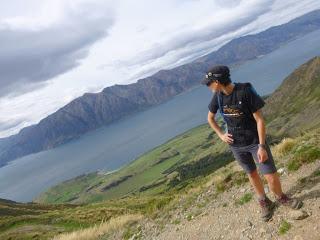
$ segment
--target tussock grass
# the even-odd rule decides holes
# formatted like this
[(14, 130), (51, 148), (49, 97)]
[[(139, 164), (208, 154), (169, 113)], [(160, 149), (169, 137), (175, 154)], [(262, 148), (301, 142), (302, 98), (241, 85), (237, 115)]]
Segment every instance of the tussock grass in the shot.
[(248, 178), (244, 171), (242, 169), (238, 169), (234, 167), (237, 163), (234, 162), (230, 164), (224, 167), (223, 167), (214, 173), (212, 179), (207, 183), (213, 184), (217, 193), (221, 193), (225, 191), (233, 186), (240, 186), (247, 182), (248, 182)]
[(243, 204), (247, 203), (252, 200), (253, 196), (252, 193), (245, 193), (244, 195), (237, 200), (236, 200), (235, 204), (238, 205), (245, 205)]
[(272, 151), (275, 156), (279, 158), (280, 158), (286, 155), (297, 145), (297, 141), (296, 139), (288, 138), (284, 138), (281, 142), (272, 148)]
[(271, 147), (272, 152), (276, 159), (282, 161), (289, 171), (295, 171), (299, 169), (302, 165), (310, 163), (316, 160), (316, 159), (320, 159), (320, 129), (316, 129), (305, 133), (295, 138), (284, 138), (280, 143), (276, 145)]
[(289, 223), (285, 220), (283, 220), (280, 224), (279, 230), (279, 234), (282, 235), (286, 233), (291, 228), (291, 224)]
[(61, 234), (54, 237), (53, 240), (91, 240), (98, 239), (105, 234), (115, 230), (123, 228), (126, 225), (130, 223), (136, 222), (144, 218), (143, 215), (139, 214), (129, 214), (113, 218), (106, 222), (102, 222), (98, 225), (95, 225), (92, 227), (87, 228), (75, 231), (74, 232)]
[(315, 146), (309, 145), (301, 145), (303, 146), (299, 146), (294, 152), (293, 158), (288, 162), (288, 170), (291, 171), (295, 171), (299, 169), (303, 164), (312, 162), (315, 160), (320, 158), (320, 148)]

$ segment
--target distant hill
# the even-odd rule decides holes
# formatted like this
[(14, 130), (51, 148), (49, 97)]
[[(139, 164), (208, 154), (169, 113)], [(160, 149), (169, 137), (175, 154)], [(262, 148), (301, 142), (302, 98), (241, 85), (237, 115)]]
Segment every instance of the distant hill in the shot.
[(121, 85), (117, 84), (106, 88), (100, 93), (87, 93), (80, 97), (75, 99), (57, 111), (43, 119), (37, 124), (21, 129), (19, 133), (4, 139), (0, 139), (0, 166), (4, 165), (8, 162), (17, 158), (33, 153), (53, 148), (76, 138), (89, 131), (118, 120), (127, 115), (150, 107), (168, 100), (174, 96), (198, 85), (200, 80), (207, 69), (214, 64), (224, 64), (235, 65), (271, 52), (286, 43), (320, 28), (320, 10), (317, 10), (295, 19), (285, 24), (271, 28), (258, 34), (245, 36), (231, 41), (218, 50), (198, 59), (191, 63), (187, 64), (168, 70), (161, 70), (152, 76), (139, 80), (135, 83), (126, 85)]
[(268, 124), (268, 133), (274, 136), (290, 136), (292, 137), (311, 129), (320, 127), (320, 57), (318, 56), (302, 65), (286, 78), (277, 90), (270, 96), (266, 100), (267, 105), (263, 108)]

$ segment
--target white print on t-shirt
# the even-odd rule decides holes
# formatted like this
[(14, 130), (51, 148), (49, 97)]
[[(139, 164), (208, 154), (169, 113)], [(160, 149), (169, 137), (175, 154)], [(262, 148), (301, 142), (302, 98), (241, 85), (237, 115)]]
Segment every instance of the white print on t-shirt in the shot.
[[(243, 115), (245, 113), (243, 112), (239, 109), (230, 107), (228, 105), (224, 105), (223, 107), (223, 111), (225, 116), (235, 117), (239, 117)], [(240, 102), (239, 103), (240, 105)]]

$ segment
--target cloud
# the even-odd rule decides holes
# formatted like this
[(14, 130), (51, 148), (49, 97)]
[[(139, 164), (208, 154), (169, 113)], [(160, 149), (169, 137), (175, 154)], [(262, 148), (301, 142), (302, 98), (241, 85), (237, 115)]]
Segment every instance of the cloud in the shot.
[[(308, 0), (304, 2), (297, 2), (291, 0), (289, 1), (230, 1), (230, 5), (223, 1), (215, 1), (221, 9), (217, 10), (217, 15), (214, 11), (213, 22), (205, 18), (202, 20), (209, 23), (206, 26), (196, 29), (189, 25), (187, 31), (182, 31), (176, 35), (170, 34), (171, 38), (166, 41), (159, 43), (140, 53), (127, 61), (116, 61), (117, 68), (128, 66), (128, 70), (137, 69), (130, 78), (133, 82), (140, 78), (146, 77), (162, 69), (169, 69), (192, 61), (217, 49), (231, 40), (238, 37), (263, 31), (269, 27), (282, 24), (313, 10), (320, 8), (320, 2), (313, 0)], [(221, 25), (218, 19), (223, 20)], [(181, 33), (181, 37), (176, 36)]]
[[(3, 2), (0, 9), (0, 61), (7, 66), (0, 66), (0, 138), (17, 133), (23, 128), (37, 123), (42, 119), (60, 108), (73, 99), (82, 95), (86, 92), (100, 92), (103, 88), (116, 84), (127, 84), (135, 82), (140, 78), (149, 76), (162, 69), (168, 69), (194, 60), (215, 50), (232, 39), (245, 35), (262, 31), (272, 26), (287, 22), (310, 11), (320, 8), (320, 1), (316, 0), (297, 1), (293, 0), (241, 0), (169, 0), (157, 1), (141, 0), (137, 2), (130, 0), (113, 1), (99, 0), (32, 0), (26, 1), (12, 0)], [(4, 74), (11, 78), (12, 82), (4, 79)], [(45, 2), (43, 9), (38, 7)]]
[(14, 128), (18, 126), (24, 122), (26, 120), (24, 119), (18, 119), (14, 121), (2, 122), (0, 122), (0, 131), (2, 131), (10, 128)]
[[(216, 1), (217, 7), (222, 7), (215, 13), (210, 16), (203, 17), (202, 21), (205, 22), (204, 26), (194, 27), (186, 24), (183, 29), (181, 29), (175, 33), (167, 33), (169, 37), (167, 40), (155, 43), (147, 50), (141, 52), (132, 58), (122, 61), (121, 64), (128, 67), (131, 67), (135, 65), (144, 65), (163, 57), (173, 51), (178, 52), (189, 46), (209, 41), (234, 31), (256, 20), (260, 16), (270, 10), (274, 1), (272, 0), (255, 1), (249, 0), (243, 2), (234, 0), (228, 1), (220, 1)], [(118, 67), (121, 62), (117, 62)]]
[[(23, 19), (16, 18), (9, 21), (3, 21), (0, 25), (0, 42), (1, 46), (0, 51), (0, 97), (10, 94), (16, 95), (27, 90), (31, 91), (42, 87), (44, 82), (56, 76), (66, 72), (76, 67), (80, 64), (80, 60), (84, 58), (88, 55), (89, 47), (94, 43), (107, 36), (107, 31), (113, 26), (114, 18), (112, 10), (106, 5), (93, 6), (87, 3), (82, 3), (75, 8), (71, 5), (64, 6), (64, 16), (56, 22), (52, 23), (48, 26), (44, 26), (41, 23), (37, 26), (29, 26), (22, 28), (20, 24)], [(94, 11), (90, 11), (94, 7)]]

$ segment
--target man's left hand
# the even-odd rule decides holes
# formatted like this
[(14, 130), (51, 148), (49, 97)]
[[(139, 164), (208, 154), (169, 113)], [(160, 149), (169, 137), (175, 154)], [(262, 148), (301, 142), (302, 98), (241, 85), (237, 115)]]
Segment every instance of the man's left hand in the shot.
[(257, 156), (258, 154), (259, 163), (263, 163), (264, 162), (268, 159), (268, 155), (266, 149), (265, 149), (261, 147), (259, 147), (258, 149)]

